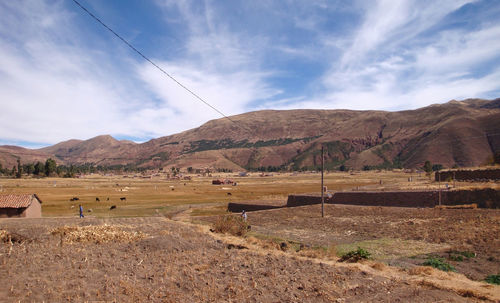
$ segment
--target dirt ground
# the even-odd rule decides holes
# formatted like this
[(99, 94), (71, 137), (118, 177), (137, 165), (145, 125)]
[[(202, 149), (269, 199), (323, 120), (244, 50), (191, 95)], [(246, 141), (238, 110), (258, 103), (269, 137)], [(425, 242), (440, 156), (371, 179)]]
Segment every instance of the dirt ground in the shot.
[[(500, 273), (500, 210), (488, 209), (448, 209), (381, 207), (371, 207), (325, 204), (325, 217), (321, 219), (321, 206), (319, 205), (250, 212), (248, 218), (254, 234), (286, 240), (304, 245), (336, 249), (338, 254), (354, 249), (359, 246), (372, 252), (374, 259), (392, 265), (408, 268), (422, 263), (430, 256), (443, 257), (461, 273), (474, 280), (484, 280), (487, 276)], [(462, 261), (450, 260), (450, 255), (457, 255), (457, 252), (471, 252), (474, 256), (462, 257)], [(206, 221), (213, 221), (214, 217), (205, 217)]]
[[(0, 302), (86, 302), (91, 301), (112, 302), (342, 302), (474, 302), (487, 299), (498, 300), (498, 287), (470, 281), (458, 275), (423, 270), (412, 275), (380, 265), (339, 263), (306, 258), (290, 253), (259, 248), (243, 239), (209, 233), (208, 227), (173, 221), (160, 216), (137, 218), (83, 218), (0, 219), (3, 240), (0, 245)], [(264, 227), (272, 223), (267, 221), (274, 216), (266, 213), (253, 213), (249, 216), (254, 223)], [(321, 229), (326, 230), (335, 226), (335, 219)], [(455, 286), (445, 285), (449, 278), (458, 282)], [(360, 240), (366, 236), (360, 228)]]

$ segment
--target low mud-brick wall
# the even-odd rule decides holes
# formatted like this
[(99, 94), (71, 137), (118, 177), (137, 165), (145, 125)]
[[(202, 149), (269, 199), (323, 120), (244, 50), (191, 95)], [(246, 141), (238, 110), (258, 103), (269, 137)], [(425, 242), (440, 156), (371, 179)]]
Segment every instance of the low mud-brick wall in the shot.
[(276, 203), (268, 203), (256, 201), (255, 202), (251, 201), (249, 202), (232, 202), (228, 203), (228, 211), (233, 212), (242, 212), (244, 209), (246, 212), (251, 211), (265, 210), (274, 209), (286, 207), (285, 202), (283, 201)]
[[(402, 191), (380, 192), (371, 191), (373, 192), (340, 192), (334, 193), (331, 197), (325, 196), (324, 199), (325, 203), (334, 204), (343, 204), (369, 206), (417, 207), (433, 207), (439, 204), (439, 191)], [(500, 191), (493, 189), (480, 189), (476, 190), (467, 190), (441, 191), (441, 205), (458, 205), (475, 203), (481, 208), (500, 208)], [(287, 202), (287, 207), (301, 206), (321, 203), (321, 197), (318, 195), (289, 195)]]
[(435, 180), (443, 182), (454, 180), (463, 181), (472, 181), (495, 180), (500, 180), (500, 169), (486, 169), (482, 170), (478, 169), (479, 170), (464, 170), (444, 171), (440, 171), (435, 173)]

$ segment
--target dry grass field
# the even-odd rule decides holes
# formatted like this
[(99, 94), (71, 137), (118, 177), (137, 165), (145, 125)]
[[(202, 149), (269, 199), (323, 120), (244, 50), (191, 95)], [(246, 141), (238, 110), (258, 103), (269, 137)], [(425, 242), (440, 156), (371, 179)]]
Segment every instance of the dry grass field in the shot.
[[(209, 177), (193, 176), (191, 180), (171, 180), (157, 176), (150, 178), (92, 175), (77, 179), (59, 178), (24, 179), (0, 179), (0, 193), (36, 193), (43, 201), (42, 210), (45, 217), (62, 216), (78, 216), (78, 205), (82, 204), (87, 216), (108, 217), (144, 216), (174, 213), (187, 207), (198, 208), (208, 206), (220, 213), (228, 202), (255, 200), (276, 200), (285, 201), (289, 194), (318, 192), (320, 187), (320, 175), (316, 173), (286, 173), (263, 177), (256, 173), (248, 177), (238, 177), (233, 174), (220, 174)], [(343, 173), (326, 173), (325, 184), (330, 191), (353, 190), (431, 189), (439, 187), (438, 183), (432, 182), (424, 173), (384, 172), (369, 172)], [(458, 182), (454, 185), (460, 188), (481, 187), (500, 187), (498, 183), (474, 183)], [(218, 178), (229, 178), (237, 182), (238, 186), (224, 185), (212, 185), (211, 180)], [(73, 197), (78, 197), (80, 201), (69, 201)], [(113, 211), (108, 210), (113, 205), (118, 206)], [(120, 197), (125, 197), (127, 201), (121, 201)], [(200, 214), (208, 210), (198, 210)], [(441, 188), (446, 187), (443, 181)], [(100, 202), (95, 201), (98, 197)], [(411, 177), (412, 181), (407, 180)], [(88, 213), (89, 208), (92, 212)]]
[[(252, 212), (248, 214), (249, 233), (240, 238), (208, 231), (225, 211), (228, 202), (247, 201), (285, 201), (288, 194), (296, 194), (318, 192), (320, 181), (318, 173), (290, 173), (263, 177), (257, 174), (247, 177), (222, 174), (211, 177), (193, 176), (192, 180), (168, 180), (162, 177), (144, 178), (93, 175), (78, 179), (47, 178), (39, 179), (0, 179), (0, 193), (37, 193), (43, 201), (43, 219), (0, 219), (0, 285), (0, 301), (30, 301), (183, 302), (371, 302), (471, 302), (500, 300), (500, 287), (483, 282), (486, 276), (500, 273), (500, 210), (472, 209), (423, 209), (326, 205), (326, 216), (322, 219), (319, 205)], [(325, 184), (331, 191), (419, 189), (429, 189), (446, 186), (432, 181), (424, 173), (372, 172), (331, 173), (325, 174)], [(338, 262), (341, 255), (360, 246), (371, 253), (371, 259), (354, 264)], [(440, 258), (455, 267), (456, 272), (444, 272), (421, 264), (430, 258)], [(498, 183), (457, 183), (448, 185), (462, 188), (485, 187), (500, 188)], [(237, 186), (210, 184), (215, 178), (229, 178), (237, 182)], [(85, 211), (85, 219), (78, 219), (78, 206), (81, 202)], [(78, 197), (80, 201), (69, 201), (73, 197)]]

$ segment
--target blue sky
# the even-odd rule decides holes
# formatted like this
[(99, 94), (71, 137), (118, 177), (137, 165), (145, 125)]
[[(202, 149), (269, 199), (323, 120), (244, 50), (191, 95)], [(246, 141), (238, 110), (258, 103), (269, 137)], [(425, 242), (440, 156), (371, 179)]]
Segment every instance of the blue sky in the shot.
[[(500, 95), (500, 1), (424, 1), (270, 1), (212, 1), (162, 0), (142, 1), (120, 0), (79, 0), (83, 5), (174, 77), (228, 116), (263, 109), (293, 109), (298, 108), (404, 110), (452, 100), (477, 97), (492, 99)], [(87, 15), (70, 0), (0, 1), (0, 143), (39, 147), (70, 139), (85, 139), (108, 133), (119, 139), (129, 139), (141, 142), (193, 128), (221, 116), (196, 99), (140, 57)]]

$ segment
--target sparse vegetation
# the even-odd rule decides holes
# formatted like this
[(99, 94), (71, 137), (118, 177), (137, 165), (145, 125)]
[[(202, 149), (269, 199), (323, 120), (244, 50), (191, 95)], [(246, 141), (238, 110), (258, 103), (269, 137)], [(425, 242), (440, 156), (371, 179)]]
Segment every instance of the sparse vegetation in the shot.
[(342, 255), (339, 261), (342, 262), (357, 262), (363, 259), (367, 259), (370, 258), (371, 253), (370, 253), (366, 250), (360, 247), (359, 247), (355, 250), (353, 250), (346, 253)]
[(456, 269), (451, 265), (445, 262), (443, 258), (435, 257), (429, 257), (422, 265), (426, 266), (430, 266), (440, 270), (448, 272), (449, 271), (456, 271)]
[(495, 274), (497, 275), (491, 275), (489, 276), (484, 280), (488, 283), (493, 284), (500, 285), (500, 274)]
[(213, 226), (213, 231), (218, 233), (222, 233), (229, 234), (237, 236), (244, 236), (248, 231), (248, 226), (247, 222), (242, 219), (241, 217), (233, 215), (226, 215), (222, 216), (219, 216), (215, 222)]
[(464, 261), (464, 257), (468, 259), (471, 258), (475, 257), (477, 255), (473, 252), (467, 251), (457, 251), (451, 250), (453, 251), (449, 251), (449, 256), (448, 258), (453, 261), (461, 262)]

